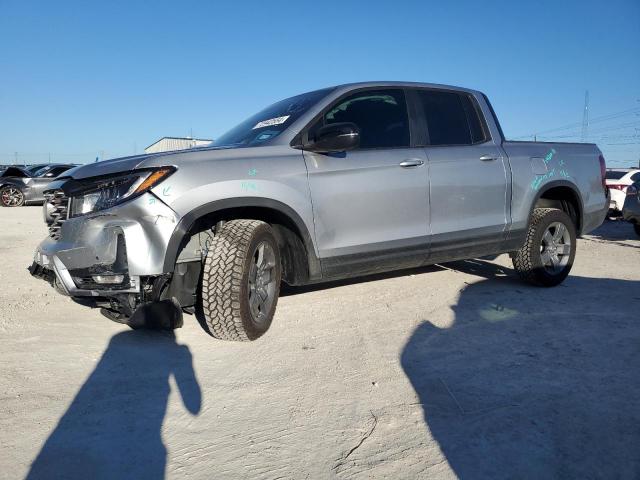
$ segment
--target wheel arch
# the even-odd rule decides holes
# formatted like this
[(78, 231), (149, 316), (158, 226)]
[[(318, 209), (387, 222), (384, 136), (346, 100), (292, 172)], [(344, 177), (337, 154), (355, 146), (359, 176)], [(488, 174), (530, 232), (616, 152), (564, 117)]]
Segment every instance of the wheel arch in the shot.
[(203, 231), (213, 226), (219, 221), (242, 218), (261, 220), (272, 225), (280, 246), (283, 265), (283, 277), (287, 283), (296, 285), (306, 283), (310, 280), (320, 278), (321, 274), (320, 262), (315, 253), (313, 241), (308, 228), (298, 213), (286, 204), (269, 198), (253, 197), (237, 197), (209, 202), (194, 209), (182, 217), (175, 229), (168, 244), (162, 269), (166, 273), (172, 272), (181, 252), (193, 234)]
[(582, 227), (584, 223), (584, 207), (582, 198), (576, 186), (572, 183), (567, 181), (561, 180), (547, 183), (537, 194), (532, 204), (529, 215), (529, 224), (535, 208), (558, 208), (566, 212), (572, 219), (576, 228), (577, 235), (580, 235)]

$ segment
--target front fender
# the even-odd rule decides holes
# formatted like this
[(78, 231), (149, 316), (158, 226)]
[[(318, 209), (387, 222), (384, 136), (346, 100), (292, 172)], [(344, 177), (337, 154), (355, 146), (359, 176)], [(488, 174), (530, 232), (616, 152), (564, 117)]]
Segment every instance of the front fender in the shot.
[(254, 196), (227, 198), (210, 201), (198, 206), (182, 216), (171, 237), (167, 248), (163, 268), (166, 273), (172, 272), (181, 250), (189, 239), (191, 229), (200, 218), (230, 209), (243, 208), (263, 208), (275, 211), (287, 217), (296, 227), (301, 235), (308, 257), (309, 277), (315, 278), (321, 275), (320, 263), (317, 257), (313, 240), (309, 228), (301, 215), (288, 205), (280, 201), (271, 198)]

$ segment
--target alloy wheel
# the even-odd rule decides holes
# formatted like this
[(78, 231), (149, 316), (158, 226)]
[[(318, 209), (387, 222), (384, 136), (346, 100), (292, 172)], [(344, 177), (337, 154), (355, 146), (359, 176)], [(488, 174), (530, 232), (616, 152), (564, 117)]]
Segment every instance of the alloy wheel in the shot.
[(7, 207), (12, 207), (21, 205), (23, 201), (24, 197), (23, 193), (19, 189), (12, 187), (10, 187), (3, 190), (1, 196), (2, 204)]
[(557, 274), (563, 270), (567, 265), (569, 261), (571, 252), (571, 237), (569, 231), (563, 223), (559, 222), (553, 222), (548, 226), (543, 235), (540, 250), (540, 256), (544, 267), (547, 272), (551, 274)]
[(275, 273), (276, 259), (274, 250), (269, 242), (261, 241), (257, 246), (253, 254), (248, 276), (249, 298), (249, 303), (251, 315), (254, 322), (261, 323), (266, 320), (274, 302), (276, 293)]

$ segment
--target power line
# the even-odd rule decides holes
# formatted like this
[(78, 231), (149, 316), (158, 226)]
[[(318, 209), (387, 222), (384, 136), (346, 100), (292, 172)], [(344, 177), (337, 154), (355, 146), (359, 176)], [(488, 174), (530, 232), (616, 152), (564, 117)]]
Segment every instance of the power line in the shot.
[[(634, 121), (621, 124), (613, 125), (603, 126), (594, 130), (591, 130), (591, 134), (613, 131), (640, 126), (640, 121)], [(579, 137), (580, 135), (579, 131), (575, 131), (575, 133), (567, 133), (562, 135), (558, 135), (550, 136), (544, 135), (541, 137), (554, 139)]]
[[(592, 118), (588, 123), (588, 124), (598, 123), (629, 115), (640, 113), (640, 107), (635, 107), (633, 108)], [(515, 139), (529, 138), (535, 135), (539, 135), (547, 133), (551, 133), (561, 131), (581, 128), (584, 122), (577, 122), (562, 126), (540, 131), (537, 131), (528, 135), (513, 137)]]

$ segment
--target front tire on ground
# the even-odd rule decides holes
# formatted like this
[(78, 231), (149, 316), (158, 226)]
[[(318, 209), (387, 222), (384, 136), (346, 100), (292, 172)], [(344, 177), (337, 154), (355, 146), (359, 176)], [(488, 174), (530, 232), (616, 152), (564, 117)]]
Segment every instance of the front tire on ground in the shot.
[(512, 256), (513, 265), (520, 277), (532, 284), (539, 286), (549, 287), (558, 285), (568, 276), (574, 260), (576, 248), (576, 229), (570, 217), (562, 210), (550, 208), (536, 208), (532, 216), (525, 243), (521, 249)]
[(12, 186), (5, 186), (0, 191), (0, 203), (5, 207), (18, 207), (23, 205), (25, 200), (23, 192), (19, 188)]
[(270, 326), (276, 307), (279, 293), (281, 277), (281, 264), (279, 248), (273, 231), (267, 223), (261, 221), (240, 219), (228, 221), (217, 229), (207, 250), (197, 302), (196, 315), (203, 329), (212, 336), (219, 339), (239, 341), (255, 340), (266, 332)]

